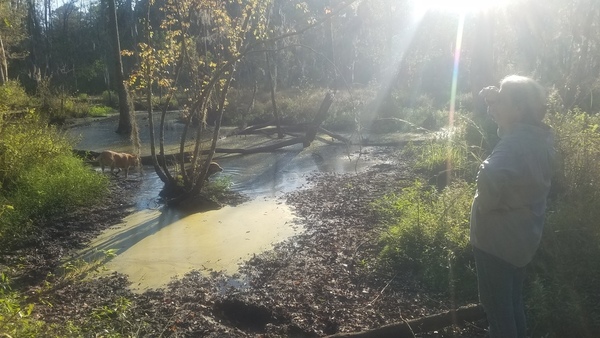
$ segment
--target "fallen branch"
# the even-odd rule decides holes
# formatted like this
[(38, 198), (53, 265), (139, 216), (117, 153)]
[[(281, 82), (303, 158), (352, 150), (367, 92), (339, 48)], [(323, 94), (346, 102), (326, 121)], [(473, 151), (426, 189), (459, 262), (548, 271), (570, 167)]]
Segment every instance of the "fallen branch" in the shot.
[[(214, 153), (233, 153), (246, 154), (265, 153), (272, 152), (278, 149), (286, 147), (291, 145), (304, 143), (305, 138), (303, 137), (297, 137), (279, 142), (271, 145), (249, 148), (216, 148)], [(73, 150), (74, 153), (83, 158), (90, 163), (96, 162), (95, 159), (100, 153), (95, 151)], [(165, 154), (164, 157), (157, 155), (158, 161), (161, 163), (166, 160), (174, 163), (180, 161), (181, 155), (179, 152), (174, 154)], [(140, 159), (142, 165), (150, 165), (153, 163), (151, 154), (146, 156), (141, 156)], [(183, 152), (184, 162), (189, 162), (193, 152)], [(202, 155), (208, 154), (209, 150), (204, 150), (200, 152)]]
[(482, 306), (478, 304), (471, 304), (466, 306), (460, 307), (458, 309), (416, 319), (391, 324), (374, 329), (361, 332), (351, 333), (339, 333), (325, 337), (334, 338), (346, 337), (361, 338), (384, 338), (388, 337), (392, 338), (413, 338), (415, 333), (420, 333), (433, 331), (442, 329), (453, 324), (460, 325), (466, 321), (473, 321), (485, 318), (485, 315)]
[(335, 139), (337, 139), (347, 144), (351, 144), (351, 140), (341, 135), (330, 131), (325, 129), (322, 127), (320, 127), (319, 130), (325, 134)]
[(389, 286), (394, 279), (396, 278), (397, 274), (392, 278), (388, 282), (376, 297), (370, 302), (369, 303), (370, 306), (374, 304), (376, 302)]

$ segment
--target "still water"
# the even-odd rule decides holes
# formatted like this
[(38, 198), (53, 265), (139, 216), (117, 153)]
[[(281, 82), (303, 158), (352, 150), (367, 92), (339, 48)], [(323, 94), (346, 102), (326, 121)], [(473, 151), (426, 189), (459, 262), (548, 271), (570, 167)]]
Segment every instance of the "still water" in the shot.
[[(115, 250), (116, 256), (107, 262), (105, 274), (116, 271), (127, 274), (132, 282), (132, 289), (138, 291), (163, 287), (171, 280), (195, 269), (207, 272), (214, 270), (234, 274), (242, 262), (303, 231), (290, 206), (286, 205), (283, 199), (284, 193), (305, 187), (308, 175), (315, 172), (358, 172), (370, 165), (359, 156), (361, 149), (315, 142), (311, 147), (303, 149), (301, 145), (291, 146), (272, 153), (245, 155), (218, 155), (214, 158), (225, 170), (210, 178), (226, 177), (232, 182), (232, 189), (250, 197), (249, 201), (236, 207), (226, 206), (218, 210), (189, 214), (162, 206), (157, 199), (162, 183), (150, 167), (144, 168), (144, 175), (130, 174), (129, 179), (141, 180), (142, 188), (137, 198), (134, 212), (119, 224), (100, 235), (87, 248), (78, 254), (76, 258), (89, 258), (104, 250)], [(114, 133), (90, 125), (77, 128), (73, 130), (81, 140), (77, 148), (89, 150), (118, 149), (117, 144), (127, 145), (127, 140), (119, 140), (117, 136), (106, 136)], [(241, 137), (223, 138), (218, 147), (242, 148), (251, 146), (255, 139)]]

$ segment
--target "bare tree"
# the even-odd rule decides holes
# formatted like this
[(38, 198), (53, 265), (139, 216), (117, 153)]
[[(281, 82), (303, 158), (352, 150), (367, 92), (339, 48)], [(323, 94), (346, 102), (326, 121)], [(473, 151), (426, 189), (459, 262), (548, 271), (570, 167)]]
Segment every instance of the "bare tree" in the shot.
[(120, 134), (131, 135), (132, 127), (130, 111), (130, 100), (127, 88), (124, 79), (120, 42), (116, 9), (115, 0), (108, 0), (108, 8), (109, 26), (113, 48), (112, 49), (113, 55), (115, 59), (115, 76), (118, 96), (119, 98), (119, 124), (116, 132)]
[(8, 80), (8, 68), (5, 50), (1, 34), (0, 36), (0, 85), (1, 85), (5, 84)]

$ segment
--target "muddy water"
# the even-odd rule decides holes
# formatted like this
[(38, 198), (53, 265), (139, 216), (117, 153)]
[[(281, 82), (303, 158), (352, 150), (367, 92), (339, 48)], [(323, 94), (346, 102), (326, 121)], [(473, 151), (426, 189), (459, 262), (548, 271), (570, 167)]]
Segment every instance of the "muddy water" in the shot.
[[(212, 178), (225, 177), (232, 182), (232, 189), (249, 196), (250, 201), (235, 207), (227, 206), (221, 209), (188, 215), (176, 210), (164, 208), (157, 199), (162, 183), (150, 167), (144, 168), (144, 175), (130, 174), (130, 179), (141, 180), (142, 188), (137, 198), (135, 212), (118, 225), (102, 234), (85, 250), (79, 253), (78, 258), (89, 258), (104, 250), (114, 250), (116, 256), (107, 262), (107, 273), (117, 271), (129, 275), (133, 289), (138, 291), (165, 286), (170, 280), (195, 269), (206, 271), (219, 270), (232, 274), (236, 272), (239, 264), (251, 257), (302, 231), (291, 208), (283, 203), (282, 196), (287, 192), (301, 188), (306, 184), (306, 177), (314, 172), (352, 172), (364, 170), (370, 164), (360, 153), (361, 149), (327, 145), (320, 142), (316, 142), (310, 147), (303, 150), (301, 145), (291, 146), (273, 153), (245, 155), (218, 155), (214, 158), (225, 170)], [(114, 123), (103, 123), (76, 127), (71, 132), (81, 137), (77, 149), (96, 150), (111, 149), (124, 150), (130, 145), (129, 141), (121, 139), (113, 131)], [(259, 145), (256, 138), (231, 137), (221, 139), (219, 147), (242, 148)], [(142, 134), (142, 144), (147, 142)]]
[[(98, 118), (76, 119), (75, 124), (68, 129), (68, 133), (76, 140), (76, 149), (95, 151), (101, 151), (107, 149), (123, 152), (133, 152), (130, 137), (116, 134), (115, 131), (118, 124), (118, 116), (113, 116), (108, 118)], [(178, 120), (179, 112), (169, 112), (166, 118), (165, 138), (166, 142), (165, 153), (174, 153), (179, 151), (180, 136), (184, 128), (184, 124)], [(141, 155), (150, 155), (150, 145), (149, 121), (146, 113), (140, 112), (136, 112), (136, 122), (138, 127), (141, 144)], [(158, 127), (160, 114), (155, 114), (153, 119), (155, 126), (155, 137), (158, 138)], [(195, 131), (192, 127), (188, 134), (188, 144), (192, 144)]]
[(175, 211), (145, 210), (135, 213), (126, 219), (122, 226), (106, 232), (95, 240), (90, 247), (97, 249), (115, 249), (117, 256), (107, 263), (108, 272), (117, 271), (128, 275), (133, 284), (132, 289), (141, 291), (150, 288), (159, 288), (167, 284), (172, 278), (179, 277), (192, 270), (199, 269), (204, 271), (219, 270), (232, 274), (236, 272), (239, 263), (255, 254), (269, 249), (274, 243), (298, 233), (303, 229), (295, 224), (293, 214), (288, 206), (270, 199), (257, 199), (236, 207), (227, 206), (219, 210), (195, 214), (185, 217)]

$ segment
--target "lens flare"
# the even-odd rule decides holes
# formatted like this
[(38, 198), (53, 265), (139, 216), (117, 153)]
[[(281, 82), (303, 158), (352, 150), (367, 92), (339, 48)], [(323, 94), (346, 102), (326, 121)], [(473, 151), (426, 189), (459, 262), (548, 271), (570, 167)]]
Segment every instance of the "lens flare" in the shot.
[(512, 0), (416, 0), (415, 3), (419, 6), (428, 10), (438, 10), (458, 13), (462, 14), (487, 10), (496, 7), (504, 6)]
[(455, 45), (454, 58), (453, 69), (452, 84), (450, 96), (449, 128), (452, 128), (454, 123), (454, 115), (456, 104), (456, 97), (460, 59), (465, 19), (465, 15), (464, 14), (460, 16), (458, 25), (456, 41)]

